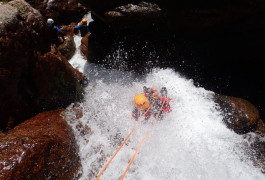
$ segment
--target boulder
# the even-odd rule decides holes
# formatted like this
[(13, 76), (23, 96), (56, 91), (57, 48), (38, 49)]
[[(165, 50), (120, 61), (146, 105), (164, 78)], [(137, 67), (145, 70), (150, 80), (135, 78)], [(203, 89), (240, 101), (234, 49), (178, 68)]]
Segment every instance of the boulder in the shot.
[(135, 1), (136, 0), (100, 0), (102, 1), (94, 0), (79, 0), (79, 2), (85, 6), (90, 8), (94, 10), (101, 11), (103, 10), (112, 8), (117, 6), (122, 5)]
[(123, 5), (116, 7), (113, 9), (102, 13), (100, 12), (95, 15), (108, 24), (112, 27), (117, 30), (121, 30), (132, 29), (137, 32), (142, 32), (146, 30), (150, 29), (156, 24), (163, 23), (163, 17), (162, 13), (163, 13), (162, 9), (158, 5), (154, 3), (141, 2), (138, 4), (129, 4)]
[(232, 130), (239, 134), (245, 134), (249, 132), (253, 132), (257, 130), (258, 128), (259, 123), (263, 122), (261, 121), (259, 112), (255, 106), (248, 101), (241, 98), (238, 98), (229, 96), (225, 96), (216, 94), (215, 96), (215, 100), (219, 105), (221, 109), (223, 112), (224, 118), (223, 120), (227, 127)]
[(259, 111), (248, 101), (243, 99), (234, 97), (215, 94), (215, 100), (222, 111), (224, 118), (223, 120), (227, 127), (233, 131), (238, 134), (242, 134), (244, 139), (243, 144), (245, 147), (245, 152), (253, 162), (253, 165), (260, 169), (265, 174), (265, 144), (264, 140), (265, 136), (265, 126), (264, 122), (260, 118)]
[(92, 33), (89, 33), (81, 39), (81, 43), (80, 48), (81, 53), (85, 59), (86, 59), (88, 60), (91, 53), (90, 54), (89, 42), (89, 38), (91, 34)]
[(32, 116), (32, 105), (29, 103), (34, 96), (34, 88), (30, 79), (30, 66), (32, 62), (33, 52), (36, 51), (45, 52), (49, 50), (49, 39), (47, 39), (47, 33), (45, 30), (45, 23), (41, 15), (37, 10), (32, 8), (29, 4), (22, 0), (15, 0), (7, 3), (0, 3), (0, 93), (0, 130), (12, 128), (14, 124), (17, 124)]
[(79, 3), (78, 4), (78, 0), (54, 0), (50, 1), (44, 0), (26, 0), (31, 6), (40, 11), (43, 16), (44, 16), (46, 20), (48, 18), (52, 18), (54, 19), (56, 23), (60, 23), (67, 24), (73, 22), (78, 22), (84, 15), (88, 13), (88, 9), (84, 6)]
[(1, 158), (0, 167), (0, 179), (10, 180), (13, 179), (19, 180), (32, 179), (46, 179), (69, 180), (76, 179), (80, 174), (80, 159), (78, 153), (78, 147), (76, 143), (74, 135), (71, 128), (62, 116), (64, 111), (60, 109), (55, 111), (45, 112), (40, 114), (26, 121), (3, 135), (0, 135), (0, 160)]
[(72, 36), (68, 36), (64, 38), (66, 39), (65, 40), (64, 43), (59, 46), (58, 49), (61, 54), (68, 60), (70, 60), (73, 56), (75, 53), (76, 49), (76, 45), (74, 41), (74, 37)]
[(72, 23), (68, 25), (62, 25), (61, 28), (60, 27), (62, 33), (67, 36), (74, 36), (75, 35), (74, 31), (74, 27), (78, 24), (76, 23), (72, 22), (74, 23)]
[(36, 90), (38, 93), (34, 107), (40, 111), (42, 109), (47, 110), (45, 111), (60, 108), (65, 108), (73, 102), (81, 100), (83, 96), (83, 91), (80, 83), (79, 82), (84, 78), (83, 74), (76, 69), (71, 66), (71, 65), (64, 56), (60, 55), (60, 53), (56, 54), (51, 53), (47, 53), (43, 55), (37, 55), (37, 59), (34, 65), (32, 77), (33, 78), (33, 82), (36, 86)]

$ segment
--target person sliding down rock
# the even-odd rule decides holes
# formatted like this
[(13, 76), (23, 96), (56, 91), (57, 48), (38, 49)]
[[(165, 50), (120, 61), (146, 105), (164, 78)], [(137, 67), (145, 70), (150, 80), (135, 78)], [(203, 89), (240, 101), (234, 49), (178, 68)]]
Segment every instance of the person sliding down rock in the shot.
[(54, 20), (50, 18), (48, 19), (47, 20), (47, 27), (48, 31), (51, 41), (51, 52), (53, 52), (53, 54), (56, 50), (57, 52), (57, 47), (63, 43), (65, 39), (64, 36), (64, 35), (61, 31), (61, 29), (57, 26), (55, 26), (54, 21)]
[[(156, 117), (158, 113), (160, 113), (158, 117), (160, 118), (158, 119), (162, 119), (164, 114), (169, 112), (171, 111), (171, 107), (169, 103), (171, 99), (167, 97), (167, 91), (165, 87), (163, 87), (159, 93), (157, 89), (153, 87), (154, 88), (148, 88), (144, 86), (143, 88), (145, 93), (141, 94), (137, 94), (134, 98), (134, 104), (135, 106), (133, 111), (132, 112), (132, 117), (137, 121), (142, 115), (146, 121), (147, 120), (152, 116)], [(161, 112), (158, 111), (160, 111), (161, 108)]]

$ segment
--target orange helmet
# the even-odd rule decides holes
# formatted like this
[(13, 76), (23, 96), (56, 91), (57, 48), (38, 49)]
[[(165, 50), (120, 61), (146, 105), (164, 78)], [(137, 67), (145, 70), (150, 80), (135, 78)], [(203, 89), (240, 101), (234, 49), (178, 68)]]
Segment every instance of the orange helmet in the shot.
[(81, 22), (85, 24), (87, 23), (87, 19), (82, 19), (82, 21)]
[(137, 109), (141, 110), (145, 110), (146, 109), (149, 107), (149, 103), (148, 99), (145, 95), (141, 94), (137, 94), (134, 98), (134, 102)]

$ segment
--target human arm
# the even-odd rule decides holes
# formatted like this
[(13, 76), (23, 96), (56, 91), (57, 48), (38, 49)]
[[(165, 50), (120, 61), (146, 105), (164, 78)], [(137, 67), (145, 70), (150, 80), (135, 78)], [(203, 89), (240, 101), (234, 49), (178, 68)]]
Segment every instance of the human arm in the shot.
[(56, 26), (55, 28), (58, 33), (59, 37), (60, 35), (60, 39), (63, 43), (65, 39), (64, 36), (64, 32), (63, 34), (60, 28)]

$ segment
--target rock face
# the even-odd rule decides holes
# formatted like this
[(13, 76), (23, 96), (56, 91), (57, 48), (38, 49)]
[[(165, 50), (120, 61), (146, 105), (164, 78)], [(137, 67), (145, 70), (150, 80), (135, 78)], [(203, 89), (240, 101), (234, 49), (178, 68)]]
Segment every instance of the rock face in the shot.
[(81, 54), (87, 59), (89, 59), (90, 54), (90, 50), (91, 48), (89, 46), (89, 38), (91, 33), (89, 33), (81, 39), (81, 43), (80, 48)]
[[(38, 11), (22, 0), (16, 0), (0, 4), (0, 93), (0, 131), (12, 129), (16, 125), (44, 110), (49, 110), (66, 107), (75, 100), (79, 99), (81, 90), (79, 82), (82, 78), (82, 75), (72, 68), (65, 58), (60, 55), (51, 54), (43, 55), (50, 50), (50, 41), (46, 27), (46, 21)], [(73, 48), (69, 53), (69, 58), (73, 53)], [(64, 93), (60, 95), (57, 93)]]
[(13, 179), (21, 180), (28, 179), (47, 179), (68, 180), (77, 179), (79, 168), (80, 170), (80, 159), (79, 159), (77, 147), (72, 130), (62, 116), (62, 110), (58, 110), (42, 113), (26, 121), (4, 135), (0, 137), (0, 160), (1, 158), (0, 167), (0, 179), (10, 180)]
[(88, 9), (84, 6), (80, 4), (79, 4), (77, 0), (54, 0), (50, 1), (44, 0), (26, 0), (31, 6), (40, 11), (43, 16), (44, 16), (46, 20), (48, 18), (54, 18), (56, 23), (63, 23), (65, 24), (73, 22), (78, 22), (88, 11)]
[[(106, 1), (86, 0), (79, 1), (88, 7), (90, 7), (94, 14), (105, 22), (109, 23), (116, 28), (125, 28), (130, 24), (132, 19), (133, 19), (139, 23), (134, 23), (136, 29), (137, 28), (144, 27), (141, 22), (145, 21), (147, 25), (156, 22), (149, 19), (163, 20), (164, 25), (171, 29), (178, 29), (195, 30), (209, 28), (242, 28), (242, 25), (247, 28), (264, 27), (264, 13), (263, 13), (265, 6), (264, 2), (257, 0), (246, 0), (240, 1), (226, 0), (224, 1), (220, 0), (214, 1), (206, 0), (202, 2), (199, 2), (195, 0), (180, 1), (158, 0), (150, 0), (146, 1), (132, 0), (123, 1), (119, 0)], [(256, 18), (258, 14), (261, 17)], [(155, 21), (159, 23), (163, 21)]]
[(265, 125), (260, 118), (259, 111), (249, 102), (243, 99), (234, 97), (224, 96), (216, 94), (215, 96), (215, 100), (219, 105), (223, 113), (224, 118), (223, 121), (228, 128), (232, 130), (238, 134), (242, 134), (244, 139), (245, 150), (248, 155), (253, 162), (254, 166), (259, 167), (264, 174), (265, 172), (265, 153), (264, 149), (265, 145), (264, 139), (265, 135)]
[(153, 25), (159, 23), (163, 23), (162, 9), (156, 4), (149, 3), (145, 2), (141, 2), (138, 4), (129, 4), (122, 6), (117, 7), (112, 10), (106, 12), (98, 15), (99, 17), (116, 29), (132, 29), (135, 31), (139, 30), (139, 32), (143, 31)]
[(258, 127), (258, 124), (263, 121), (260, 119), (260, 115), (259, 112), (255, 106), (248, 101), (245, 100), (240, 98), (230, 97), (226, 96), (216, 95), (216, 101), (220, 106), (224, 113), (224, 121), (228, 128), (233, 130), (234, 131), (239, 134), (246, 134), (246, 133), (255, 131)]
[(33, 51), (44, 51), (49, 49), (49, 40), (46, 40), (45, 24), (40, 13), (25, 2), (21, 0), (16, 0), (4, 4), (0, 4), (0, 77), (0, 115), (1, 113), (0, 122), (0, 129), (10, 128), (14, 126), (14, 122), (19, 122), (28, 118), (31, 114), (30, 105), (27, 101), (31, 98), (33, 93), (31, 90), (31, 83), (28, 77), (30, 72), (30, 60), (33, 55)]
[(66, 36), (64, 43), (58, 47), (59, 52), (68, 60), (70, 60), (73, 56), (76, 50), (76, 44), (75, 44), (73, 36), (68, 36), (67, 38)]
[(82, 91), (81, 84), (78, 82), (83, 79), (83, 74), (78, 71), (72, 67), (65, 57), (59, 54), (56, 55), (51, 53), (47, 53), (44, 55), (39, 55), (33, 69), (33, 73), (32, 75), (33, 81), (36, 86), (36, 89), (38, 93), (36, 100), (36, 103), (34, 107), (38, 108), (39, 110), (43, 109), (48, 110), (65, 107), (71, 103), (81, 99), (82, 97)]

